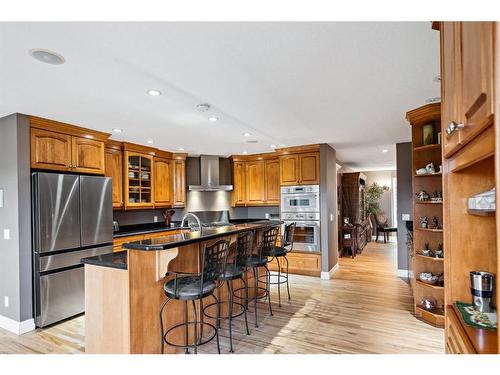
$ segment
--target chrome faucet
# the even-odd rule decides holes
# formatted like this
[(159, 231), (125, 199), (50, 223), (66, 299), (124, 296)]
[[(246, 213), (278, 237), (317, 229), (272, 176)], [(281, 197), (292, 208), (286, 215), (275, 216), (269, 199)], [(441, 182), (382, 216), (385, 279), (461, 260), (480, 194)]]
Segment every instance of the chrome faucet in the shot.
[[(186, 220), (189, 216), (193, 217), (196, 221), (199, 229), (197, 230), (201, 231), (202, 229), (201, 222), (197, 215), (193, 214), (195, 213), (187, 212), (183, 217), (181, 223), (181, 227), (184, 227), (184, 224)], [(192, 227), (191, 230), (193, 229)]]

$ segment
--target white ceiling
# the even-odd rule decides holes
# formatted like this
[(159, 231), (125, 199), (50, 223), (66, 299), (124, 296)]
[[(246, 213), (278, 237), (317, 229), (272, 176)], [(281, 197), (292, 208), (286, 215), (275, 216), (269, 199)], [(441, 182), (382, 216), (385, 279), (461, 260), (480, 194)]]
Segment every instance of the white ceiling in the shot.
[[(395, 143), (410, 141), (410, 129), (404, 118), (406, 111), (423, 104), (426, 99), (439, 96), (439, 84), (432, 81), (439, 72), (439, 35), (428, 22), (343, 23), (339, 22), (320, 23), (302, 22), (298, 23), (0, 23), (0, 116), (16, 112), (32, 114), (109, 132), (114, 128), (124, 129), (122, 134), (114, 134), (113, 138), (145, 144), (147, 140), (154, 140), (153, 146), (174, 151), (182, 147), (189, 153), (223, 155), (271, 151), (270, 144), (291, 146), (314, 143), (329, 143), (336, 149), (339, 160), (356, 169), (391, 169), (395, 163)], [(27, 54), (31, 48), (44, 48), (58, 52), (67, 59), (64, 65), (41, 64)], [(212, 105), (211, 113), (221, 117), (217, 123), (208, 122), (206, 113), (196, 112), (195, 105), (206, 102)], [(162, 97), (150, 97), (144, 93), (151, 88), (162, 90)], [(245, 132), (251, 133), (257, 144), (246, 144)]]

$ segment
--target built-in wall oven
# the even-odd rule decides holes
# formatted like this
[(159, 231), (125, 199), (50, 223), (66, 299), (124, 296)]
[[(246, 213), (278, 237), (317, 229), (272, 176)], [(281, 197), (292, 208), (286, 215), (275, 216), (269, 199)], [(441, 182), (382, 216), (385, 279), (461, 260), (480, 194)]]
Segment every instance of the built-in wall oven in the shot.
[(285, 225), (292, 223), (296, 224), (293, 249), (303, 251), (320, 252), (320, 214), (319, 185), (304, 185), (302, 186), (281, 187), (281, 219)]

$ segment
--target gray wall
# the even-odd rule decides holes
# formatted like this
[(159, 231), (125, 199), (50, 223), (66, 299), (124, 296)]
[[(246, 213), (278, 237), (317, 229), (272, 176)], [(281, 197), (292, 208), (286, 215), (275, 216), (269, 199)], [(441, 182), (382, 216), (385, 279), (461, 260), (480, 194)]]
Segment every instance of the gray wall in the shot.
[(397, 204), (398, 226), (398, 230), (397, 234), (398, 238), (398, 269), (407, 270), (408, 268), (408, 257), (406, 245), (406, 230), (405, 223), (402, 219), (402, 214), (409, 214), (411, 219), (413, 219), (413, 203), (412, 180), (412, 145), (410, 141), (406, 143), (400, 143), (396, 144), (397, 167)]
[(336, 158), (336, 152), (333, 148), (326, 144), (321, 144), (320, 149), (320, 207), (321, 229), (321, 248), (322, 252), (321, 256), (322, 262), (321, 268), (322, 272), (329, 272), (338, 262), (338, 239), (337, 216), (337, 181)]
[[(0, 314), (19, 322), (33, 318), (32, 307), (31, 237), (30, 177), (29, 124), (26, 116), (14, 114), (0, 119), (0, 188), (4, 189), (4, 207), (0, 209)], [(10, 240), (5, 240), (3, 234), (4, 229), (10, 229)], [(4, 306), (4, 296), (9, 296), (9, 307)]]

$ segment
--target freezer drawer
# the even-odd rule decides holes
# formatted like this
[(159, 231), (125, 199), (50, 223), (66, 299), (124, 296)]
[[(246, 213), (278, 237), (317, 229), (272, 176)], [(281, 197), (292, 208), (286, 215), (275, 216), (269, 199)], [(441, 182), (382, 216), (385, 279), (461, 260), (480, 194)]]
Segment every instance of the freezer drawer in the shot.
[(75, 251), (53, 255), (43, 256), (39, 257), (39, 272), (53, 271), (54, 270), (72, 266), (79, 265), (82, 258), (84, 258), (113, 252), (113, 245), (101, 247)]
[(48, 274), (49, 275), (40, 276), (39, 281), (39, 290), (37, 306), (36, 326), (43, 327), (62, 320), (84, 312), (84, 267), (79, 267), (70, 270)]
[(111, 178), (106, 177), (86, 176), (80, 176), (80, 195), (81, 217), (81, 246), (91, 246), (105, 243), (109, 243), (113, 241), (113, 229), (112, 190)]

